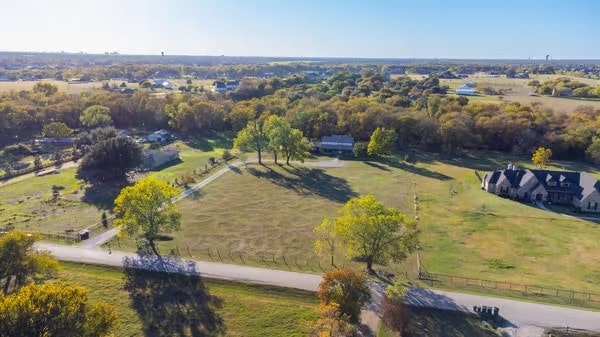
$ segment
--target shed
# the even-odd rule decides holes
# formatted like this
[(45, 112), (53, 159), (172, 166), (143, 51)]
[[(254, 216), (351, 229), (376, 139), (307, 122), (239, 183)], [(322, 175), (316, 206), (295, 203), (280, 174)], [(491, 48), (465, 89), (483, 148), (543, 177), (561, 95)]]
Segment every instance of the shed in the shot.
[(350, 154), (353, 152), (354, 144), (354, 140), (351, 136), (347, 135), (333, 135), (329, 136), (323, 136), (319, 144), (318, 143), (319, 152), (327, 154)]

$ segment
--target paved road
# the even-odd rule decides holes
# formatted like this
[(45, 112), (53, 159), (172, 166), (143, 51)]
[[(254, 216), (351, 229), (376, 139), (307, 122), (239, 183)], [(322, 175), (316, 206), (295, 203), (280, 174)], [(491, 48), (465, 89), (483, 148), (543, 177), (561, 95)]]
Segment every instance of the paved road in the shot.
[(122, 252), (113, 250), (111, 255), (107, 251), (40, 242), (36, 244), (36, 248), (50, 250), (59, 260), (113, 266), (123, 266), (154, 271), (173, 272), (191, 275), (249, 283), (274, 285), (283, 287), (315, 291), (321, 279), (321, 275), (308, 274), (244, 266), (189, 260), (183, 260), (167, 257), (158, 257), (153, 255)]
[(415, 305), (468, 312), (472, 312), (473, 306), (478, 305), (495, 306), (500, 308), (500, 314), (507, 322), (508, 327), (515, 326), (562, 327), (568, 326), (570, 327), (591, 330), (600, 331), (600, 312), (595, 312), (542, 304), (518, 301), (507, 299), (443, 291), (418, 288), (412, 288), (407, 295), (407, 302), (411, 304)]
[[(36, 243), (37, 248), (50, 250), (59, 260), (115, 266), (121, 266), (158, 271), (173, 272), (204, 277), (258, 284), (266, 284), (312, 291), (316, 291), (321, 279), (320, 275), (309, 274), (252, 267), (191, 260), (182, 260), (165, 257), (161, 258), (151, 255), (130, 253), (115, 251), (110, 254), (106, 251), (47, 243)], [(501, 316), (506, 319), (508, 328), (524, 326), (555, 327), (562, 327), (566, 326), (583, 329), (600, 331), (600, 312), (587, 311), (555, 306), (490, 297), (417, 288), (411, 288), (407, 296), (407, 303), (420, 306), (471, 312), (473, 305), (486, 305), (499, 307)], [(382, 292), (384, 287), (379, 287), (377, 291)], [(377, 308), (370, 308), (377, 313)]]

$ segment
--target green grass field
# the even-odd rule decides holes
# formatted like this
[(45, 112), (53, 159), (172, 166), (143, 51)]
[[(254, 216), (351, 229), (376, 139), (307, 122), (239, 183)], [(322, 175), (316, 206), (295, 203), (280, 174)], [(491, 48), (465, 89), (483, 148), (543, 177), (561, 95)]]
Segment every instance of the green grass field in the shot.
[[(348, 163), (346, 168), (322, 168), (297, 165), (293, 167), (251, 164), (229, 173), (208, 185), (197, 194), (177, 204), (183, 214), (181, 231), (170, 233), (174, 239), (158, 243), (162, 253), (180, 252), (181, 256), (234, 263), (259, 264), (267, 267), (298, 270), (308, 272), (322, 272), (316, 262), (312, 243), (315, 238), (312, 229), (326, 217), (335, 217), (337, 211), (350, 197), (368, 193), (375, 193), (377, 197), (390, 205), (408, 211), (412, 202), (412, 194), (408, 195), (401, 189), (390, 189), (389, 186), (401, 186), (410, 185), (410, 174), (400, 170), (389, 171), (376, 168), (365, 163), (357, 161)], [(133, 240), (120, 240), (120, 246), (125, 249), (136, 249)], [(324, 256), (318, 260), (324, 270), (331, 267), (330, 258)], [(335, 259), (338, 265), (348, 263), (340, 250)], [(416, 260), (412, 259), (408, 265), (416, 272)]]
[(164, 336), (168, 335), (187, 336), (237, 336), (241, 337), (264, 336), (306, 336), (305, 325), (318, 317), (314, 309), (318, 302), (315, 294), (304, 292), (265, 286), (255, 286), (166, 274), (138, 272), (124, 272), (120, 269), (67, 263), (62, 263), (62, 268), (56, 280), (81, 284), (87, 288), (91, 302), (106, 301), (114, 305), (118, 312), (120, 326), (115, 336)]
[(497, 90), (503, 89), (507, 91), (501, 100), (498, 96), (481, 94), (477, 96), (468, 96), (470, 102), (492, 103), (513, 102), (524, 104), (540, 103), (546, 107), (559, 111), (570, 112), (581, 106), (591, 106), (595, 108), (600, 108), (600, 101), (572, 98), (544, 96), (530, 96), (534, 89), (526, 84), (530, 81), (536, 79), (542, 82), (549, 80), (553, 80), (560, 77), (568, 77), (575, 81), (586, 83), (592, 86), (600, 85), (598, 80), (566, 76), (558, 75), (531, 75), (529, 79), (521, 79), (501, 77), (470, 77), (467, 79), (441, 79), (440, 84), (450, 86), (450, 95), (461, 85), (467, 81), (491, 87)]
[[(419, 203), (419, 223), (422, 229), (420, 254), (422, 265), (430, 272), (595, 292), (600, 293), (600, 275), (595, 267), (600, 264), (600, 226), (591, 222), (574, 220), (483, 192), (475, 171), (482, 175), (489, 170), (502, 168), (508, 160), (525, 167), (529, 163), (496, 153), (479, 153), (450, 161), (441, 161), (438, 155), (419, 154), (415, 165), (395, 160), (386, 163), (350, 161), (344, 167), (328, 168), (303, 167), (299, 165), (294, 168), (252, 165), (227, 174), (209, 185), (192, 198), (182, 201), (179, 205), (183, 215), (181, 231), (172, 233), (172, 240), (160, 242), (159, 247), (163, 253), (179, 252), (182, 256), (236, 263), (249, 263), (238, 256), (240, 251), (246, 256), (264, 256), (267, 265), (273, 268), (298, 269), (290, 260), (297, 258), (303, 268), (303, 260), (312, 257), (313, 228), (325, 217), (334, 217), (337, 211), (350, 196), (371, 193), (387, 205), (397, 207), (412, 214), (412, 181), (415, 180)], [(555, 163), (558, 167), (591, 171), (584, 164)], [(133, 241), (122, 241), (123, 248), (135, 249)], [(407, 268), (395, 271), (413, 270), (414, 262), (410, 256)], [(269, 262), (273, 255), (277, 257), (275, 262)], [(344, 263), (339, 255), (337, 262)]]
[[(77, 168), (58, 169), (59, 173), (30, 178), (0, 187), (0, 231), (15, 229), (55, 234), (59, 233), (64, 234), (66, 230), (78, 231), (99, 222), (103, 210), (112, 210), (112, 201), (119, 191), (122, 185), (100, 184), (93, 185), (77, 178)], [(203, 169), (209, 157), (219, 157), (223, 151), (222, 147), (227, 147), (228, 137), (208, 140), (197, 140), (193, 142), (178, 141), (168, 146), (179, 149), (182, 162), (148, 174), (158, 176), (169, 181), (173, 181), (179, 176), (197, 169)], [(52, 188), (55, 185), (64, 187), (57, 202), (52, 200)]]

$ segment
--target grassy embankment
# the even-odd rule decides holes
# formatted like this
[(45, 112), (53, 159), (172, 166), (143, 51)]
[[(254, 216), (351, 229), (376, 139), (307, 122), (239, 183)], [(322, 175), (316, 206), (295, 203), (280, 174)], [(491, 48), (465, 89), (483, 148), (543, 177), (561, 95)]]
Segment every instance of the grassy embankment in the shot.
[(62, 263), (63, 268), (59, 273), (57, 280), (81, 284), (87, 288), (91, 302), (106, 301), (114, 305), (118, 311), (120, 327), (116, 332), (117, 336), (138, 336), (175, 334), (183, 336), (201, 335), (206, 336), (218, 335), (247, 337), (256, 336), (306, 336), (305, 325), (318, 317), (314, 309), (318, 302), (315, 294), (311, 293), (273, 287), (247, 285), (228, 282), (193, 278), (178, 275), (122, 271), (116, 268), (102, 267), (68, 263)]

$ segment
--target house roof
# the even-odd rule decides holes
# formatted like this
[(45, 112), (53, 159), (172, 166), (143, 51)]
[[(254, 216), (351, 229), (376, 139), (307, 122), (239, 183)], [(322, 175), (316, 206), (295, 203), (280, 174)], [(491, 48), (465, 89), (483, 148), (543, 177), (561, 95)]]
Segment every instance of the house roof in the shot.
[(158, 167), (175, 160), (179, 159), (179, 151), (177, 150), (167, 149), (169, 150), (149, 150), (144, 152), (145, 164), (146, 168), (153, 168)]
[[(571, 193), (580, 200), (595, 191), (600, 191), (600, 183), (597, 179), (585, 172), (559, 171), (537, 170), (513, 169), (495, 170), (485, 175), (484, 180), (490, 184), (498, 184), (507, 181), (512, 188), (520, 188), (524, 186), (534, 178), (537, 182), (530, 190), (535, 190), (540, 184), (549, 192), (563, 192)], [(552, 182), (556, 182), (556, 184), (548, 185)]]
[(352, 150), (354, 145), (354, 140), (351, 136), (345, 135), (333, 135), (329, 136), (323, 136), (321, 139), (321, 148), (335, 150)]

